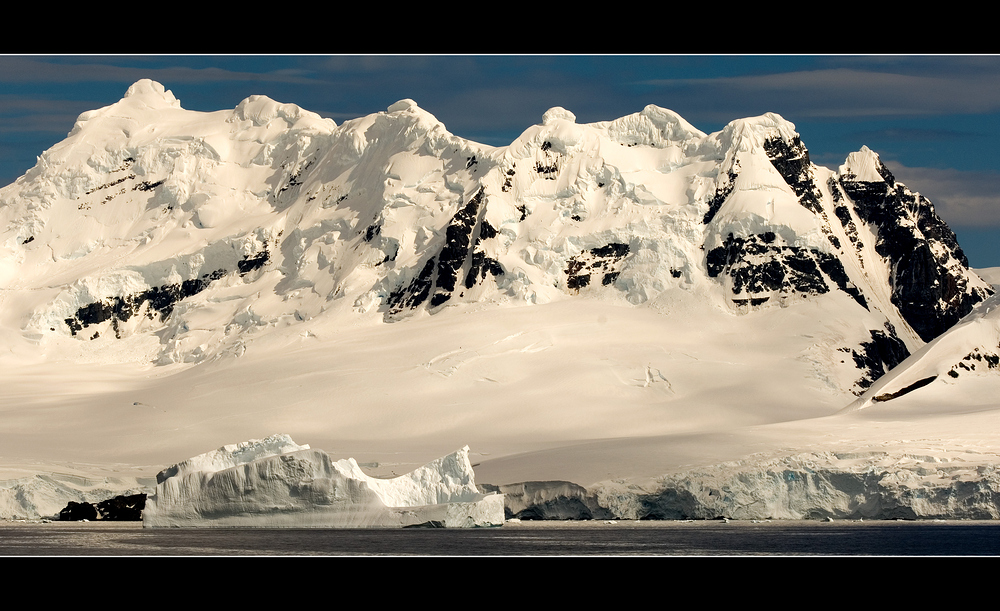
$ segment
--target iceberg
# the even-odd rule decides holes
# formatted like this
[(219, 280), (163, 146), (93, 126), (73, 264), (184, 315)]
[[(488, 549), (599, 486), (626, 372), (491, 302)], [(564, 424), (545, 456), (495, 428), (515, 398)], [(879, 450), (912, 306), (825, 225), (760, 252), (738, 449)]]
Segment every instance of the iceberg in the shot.
[(495, 527), (504, 524), (504, 495), (480, 493), (475, 484), (468, 446), (397, 478), (380, 479), (367, 476), (353, 458), (334, 461), (325, 452), (296, 444), (286, 435), (276, 435), (263, 439), (226, 446), (172, 466), (158, 473), (155, 494), (148, 499), (143, 515), (144, 528), (175, 527), (339, 528), (444, 527)]

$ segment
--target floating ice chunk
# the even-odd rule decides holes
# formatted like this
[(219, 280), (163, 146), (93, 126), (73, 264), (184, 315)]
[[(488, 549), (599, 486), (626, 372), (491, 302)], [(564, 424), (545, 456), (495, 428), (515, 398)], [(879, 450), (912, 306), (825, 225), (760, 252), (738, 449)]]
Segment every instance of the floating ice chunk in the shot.
[(192, 473), (210, 474), (259, 459), (297, 451), (310, 449), (308, 445), (298, 445), (286, 434), (276, 434), (261, 440), (251, 440), (235, 444), (229, 444), (217, 449), (191, 458), (166, 468), (157, 475), (157, 484), (173, 477), (182, 477)]
[(403, 476), (382, 481), (364, 474), (354, 459), (332, 461), (326, 453), (295, 444), (286, 434), (267, 438), (224, 447), (180, 463), (158, 475), (155, 495), (148, 500), (143, 516), (144, 527), (400, 527), (426, 525), (442, 527), (501, 526), (504, 520), (503, 494), (479, 494), (466, 447)]

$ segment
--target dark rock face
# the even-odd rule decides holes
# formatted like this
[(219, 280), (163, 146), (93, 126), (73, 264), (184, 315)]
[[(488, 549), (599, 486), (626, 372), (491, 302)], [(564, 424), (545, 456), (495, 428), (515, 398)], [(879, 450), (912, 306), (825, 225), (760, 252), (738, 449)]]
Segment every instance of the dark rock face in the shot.
[(226, 275), (226, 271), (221, 269), (181, 283), (154, 287), (137, 294), (118, 296), (102, 301), (89, 304), (78, 309), (75, 316), (64, 320), (74, 336), (85, 327), (111, 320), (116, 337), (120, 338), (120, 324), (125, 322), (137, 314), (143, 305), (148, 303), (150, 310), (149, 315), (152, 319), (153, 312), (158, 313), (161, 321), (166, 319), (172, 311), (175, 303), (187, 297), (201, 292), (213, 281)]
[(482, 218), (480, 222), (480, 230), (471, 251), (469, 269), (464, 282), (466, 288), (472, 288), (478, 282), (486, 279), (488, 274), (498, 277), (504, 274), (504, 269), (498, 260), (488, 257), (483, 247), (483, 242), (497, 237), (498, 233), (496, 229), (492, 227), (486, 219)]
[(790, 144), (779, 138), (773, 138), (765, 141), (764, 148), (772, 164), (786, 182), (794, 191), (799, 198), (800, 204), (819, 215), (823, 212), (820, 201), (821, 195), (812, 178), (811, 164), (807, 149), (797, 136)]
[(503, 266), (496, 260), (487, 256), (484, 252), (478, 251), (474, 251), (470, 263), (470, 268), (465, 280), (465, 284), (466, 288), (472, 288), (478, 281), (485, 280), (488, 274), (498, 277), (504, 274)]
[(96, 520), (98, 516), (96, 507), (92, 503), (69, 501), (67, 505), (59, 514), (60, 521), (71, 521)]
[(166, 180), (154, 181), (156, 182), (143, 181), (137, 184), (132, 190), (146, 191), (150, 191), (163, 184)]
[[(861, 253), (863, 249), (864, 245), (858, 233), (858, 229), (851, 214), (849, 209), (845, 204), (845, 198), (839, 183), (836, 178), (832, 177), (828, 180), (827, 185), (831, 193), (836, 206), (834, 211), (837, 218), (843, 227), (851, 243), (857, 252)], [(863, 266), (863, 259), (861, 260)]]
[(904, 343), (896, 334), (895, 328), (890, 324), (886, 322), (885, 331), (877, 330), (870, 331), (871, 341), (860, 343), (860, 350), (842, 348), (841, 351), (850, 353), (859, 371), (863, 372), (863, 376), (855, 383), (854, 394), (860, 395), (883, 375), (907, 358), (910, 354)]
[(559, 156), (551, 151), (552, 143), (547, 141), (541, 145), (540, 149), (544, 154), (544, 160), (536, 162), (534, 169), (541, 177), (550, 180), (556, 180), (559, 170)]
[[(972, 372), (977, 370), (977, 363), (980, 370), (994, 370), (1000, 368), (1000, 354), (989, 351), (982, 351), (977, 348), (962, 358), (952, 369), (948, 371), (948, 375), (953, 378), (960, 377), (960, 370), (968, 372)], [(997, 349), (1000, 350), (1000, 345)]]
[(254, 255), (249, 255), (237, 263), (238, 270), (240, 275), (244, 275), (254, 270), (262, 268), (270, 259), (269, 251), (266, 248)]
[(427, 299), (433, 286), (433, 280), (435, 265), (435, 260), (432, 256), (424, 265), (420, 273), (405, 286), (398, 288), (388, 296), (386, 303), (391, 314), (398, 313), (406, 309), (415, 309)]
[(516, 166), (512, 167), (505, 172), (505, 179), (504, 183), (501, 188), (502, 192), (509, 192), (513, 187), (513, 177), (516, 173)]
[(140, 521), (142, 512), (145, 506), (147, 495), (143, 493), (126, 496), (118, 496), (101, 502), (97, 504), (97, 510), (101, 515), (101, 519), (107, 520), (124, 521)]
[(893, 393), (887, 393), (873, 397), (871, 401), (878, 402), (882, 402), (890, 400), (906, 394), (912, 391), (928, 385), (937, 379), (937, 376), (930, 376), (919, 380)]
[[(218, 269), (178, 284), (169, 284), (151, 288), (136, 294), (117, 296), (80, 307), (74, 316), (64, 321), (74, 336), (84, 328), (110, 320), (117, 339), (121, 339), (120, 325), (138, 314), (144, 304), (148, 304), (149, 308), (148, 316), (152, 319), (156, 313), (162, 322), (169, 317), (178, 301), (202, 292), (214, 281), (222, 278), (230, 273), (227, 269)], [(253, 255), (248, 255), (237, 263), (237, 271), (242, 276), (262, 267), (270, 260), (269, 250), (265, 249)]]
[[(745, 237), (729, 236), (722, 246), (711, 250), (706, 257), (709, 276), (716, 277), (725, 274), (732, 278), (733, 303), (738, 306), (759, 306), (769, 301), (773, 293), (823, 294), (829, 291), (828, 280), (854, 298), (861, 305), (867, 309), (867, 302), (862, 293), (851, 282), (840, 260), (834, 255), (817, 250), (779, 244), (773, 231)], [(815, 183), (809, 153), (799, 138), (795, 137), (790, 143), (781, 138), (772, 138), (764, 142), (764, 149), (773, 166), (794, 192), (802, 206), (821, 217), (821, 226), (827, 238), (836, 250), (841, 248), (840, 241), (830, 228), (829, 219), (821, 204), (822, 193)], [(710, 222), (731, 193), (738, 169), (729, 170), (729, 181), (718, 190), (709, 204), (709, 210), (704, 219), (705, 223)]]
[(974, 306), (993, 293), (989, 289), (970, 287), (968, 280), (968, 261), (957, 242), (956, 236), (937, 215), (931, 203), (895, 181), (888, 169), (880, 162), (878, 170), (885, 182), (859, 181), (852, 175), (841, 176), (840, 184), (844, 192), (852, 200), (860, 217), (877, 235), (876, 252), (887, 261), (890, 272), (889, 282), (892, 289), (892, 301), (906, 321), (924, 341), (930, 341), (952, 326), (972, 310)]
[(444, 522), (437, 520), (432, 520), (426, 522), (415, 524), (407, 525), (403, 527), (408, 529), (439, 528), (447, 528)]
[(488, 257), (482, 246), (484, 241), (495, 238), (499, 233), (484, 218), (486, 200), (485, 189), (481, 189), (452, 218), (446, 230), (446, 242), (440, 251), (426, 262), (421, 272), (406, 285), (398, 288), (390, 294), (386, 301), (389, 314), (397, 314), (407, 309), (416, 309), (430, 297), (429, 307), (437, 307), (447, 302), (453, 294), (463, 270), (468, 267), (463, 280), (464, 287), (471, 288), (490, 273), (495, 277), (505, 274), (502, 265), (495, 259)]
[(867, 308), (867, 303), (858, 289), (851, 284), (841, 262), (835, 256), (813, 249), (784, 245), (772, 231), (743, 238), (729, 235), (722, 245), (708, 252), (705, 258), (709, 277), (729, 276), (732, 281), (732, 302), (737, 305), (759, 305), (769, 300), (773, 294), (823, 294), (829, 292), (828, 278), (839, 288), (849, 294), (861, 305)]
[(610, 243), (604, 246), (591, 249), (570, 259), (567, 267), (564, 271), (567, 276), (567, 289), (578, 291), (590, 284), (592, 275), (599, 275), (603, 286), (611, 285), (619, 275), (625, 258), (630, 252), (630, 245), (623, 243)]
[[(970, 286), (968, 262), (953, 233), (937, 215), (930, 202), (897, 183), (884, 164), (877, 168), (885, 182), (858, 181), (852, 174), (830, 179), (827, 184), (834, 201), (836, 220), (830, 219), (821, 204), (822, 193), (816, 184), (808, 152), (796, 136), (791, 142), (778, 138), (767, 139), (763, 147), (773, 166), (796, 194), (801, 205), (820, 217), (820, 225), (836, 252), (841, 252), (841, 241), (832, 230), (831, 221), (840, 223), (855, 250), (860, 254), (864, 247), (856, 221), (865, 222), (877, 237), (876, 252), (886, 260), (893, 303), (905, 320), (924, 341), (930, 341), (952, 326), (993, 292), (989, 289)], [(867, 301), (859, 289), (852, 284), (837, 256), (810, 250), (776, 244), (769, 233), (753, 236), (728, 238), (723, 245), (710, 251), (706, 261), (710, 277), (728, 275), (732, 280), (733, 302), (737, 305), (758, 305), (767, 301), (773, 293), (823, 294), (834, 284), (867, 309)], [(720, 187), (711, 202), (704, 220), (709, 223), (729, 195), (738, 167), (730, 171), (729, 182)]]
[(67, 506), (60, 513), (58, 518), (62, 521), (100, 520), (125, 521), (140, 521), (142, 511), (145, 506), (147, 495), (143, 493), (132, 495), (121, 495), (100, 502), (95, 505), (90, 503), (70, 501)]
[(448, 300), (455, 289), (458, 274), (470, 253), (470, 248), (472, 244), (472, 236), (479, 214), (479, 209), (483, 201), (485, 189), (480, 189), (476, 194), (462, 209), (457, 212), (446, 230), (446, 244), (442, 249), (438, 258), (437, 279), (436, 284), (438, 289), (431, 300), (431, 307), (439, 305)]
[(734, 170), (730, 169), (727, 176), (729, 181), (718, 187), (715, 194), (709, 202), (709, 209), (703, 218), (703, 222), (706, 224), (710, 223), (722, 205), (731, 193), (735, 185), (735, 181), (737, 174)]
[(799, 203), (822, 219), (821, 227), (826, 237), (837, 250), (841, 248), (840, 239), (832, 232), (829, 219), (821, 203), (822, 194), (815, 183), (811, 164), (807, 150), (799, 138), (795, 137), (790, 144), (779, 138), (768, 139), (764, 144), (764, 148), (772, 164), (799, 199)]

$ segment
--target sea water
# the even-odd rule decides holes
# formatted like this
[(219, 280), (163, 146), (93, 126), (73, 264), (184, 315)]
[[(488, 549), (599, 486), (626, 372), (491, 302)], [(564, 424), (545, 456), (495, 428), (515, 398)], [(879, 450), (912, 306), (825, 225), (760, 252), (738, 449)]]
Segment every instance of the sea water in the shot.
[(873, 521), (861, 522), (771, 521), (675, 521), (612, 522), (592, 521), (588, 522), (514, 522), (498, 528), (469, 529), (143, 529), (139, 523), (92, 522), (88, 523), (0, 523), (0, 555), (32, 556), (620, 556), (757, 556), (761, 555), (1000, 556), (1000, 521)]

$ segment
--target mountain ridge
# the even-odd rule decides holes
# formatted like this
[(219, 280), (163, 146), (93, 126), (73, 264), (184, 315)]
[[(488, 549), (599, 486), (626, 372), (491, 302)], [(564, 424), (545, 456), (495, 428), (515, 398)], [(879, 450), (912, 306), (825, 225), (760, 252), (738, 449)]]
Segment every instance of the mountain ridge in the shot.
[[(553, 107), (507, 146), (487, 146), (458, 137), (412, 100), (403, 99), (381, 112), (337, 124), (292, 104), (252, 95), (228, 111), (190, 112), (160, 83), (139, 81), (115, 104), (82, 114), (65, 140), (42, 153), (36, 166), (0, 192), (0, 334), (10, 396), (0, 407), (29, 420), (41, 405), (77, 423), (114, 412), (110, 427), (129, 440), (117, 449), (143, 462), (155, 448), (173, 462), (220, 445), (287, 432), (312, 444), (335, 439), (420, 444), (443, 438), (446, 445), (561, 443), (608, 436), (659, 435), (797, 420), (837, 413), (984, 302), (994, 289), (971, 270), (955, 238), (927, 200), (893, 178), (875, 152), (863, 147), (836, 170), (815, 165), (793, 124), (774, 113), (737, 120), (708, 135), (668, 109), (652, 105), (619, 119), (581, 125), (567, 108)], [(104, 459), (114, 448), (95, 450), (59, 420), (11, 442)], [(946, 369), (934, 384), (906, 394), (902, 402), (951, 382)], [(34, 395), (27, 381), (47, 379), (52, 392)], [(978, 365), (997, 352), (982, 345)], [(41, 432), (68, 445), (54, 449)]]
[[(476, 301), (542, 303), (572, 295), (617, 295), (635, 306), (655, 299), (661, 293), (714, 281), (726, 308), (737, 314), (839, 290), (885, 319), (869, 332), (881, 349), (863, 347), (868, 379), (955, 323), (993, 290), (971, 272), (954, 236), (926, 200), (896, 182), (874, 152), (864, 147), (835, 172), (813, 165), (793, 125), (774, 113), (733, 121), (716, 134), (703, 134), (674, 112), (654, 106), (613, 121), (579, 125), (570, 111), (555, 107), (507, 147), (490, 147), (461, 139), (411, 100), (401, 100), (382, 112), (337, 124), (296, 106), (253, 95), (230, 111), (190, 112), (161, 84), (143, 79), (130, 87), (120, 102), (81, 115), (66, 140), (43, 153), (34, 169), (0, 192), (4, 210), (7, 279), (35, 266), (65, 285), (48, 307), (35, 308), (25, 329), (30, 340), (58, 334), (80, 339), (137, 332), (188, 315), (174, 307), (204, 291), (223, 293), (249, 281), (285, 303), (295, 293), (302, 307), (265, 310), (261, 302), (231, 313), (225, 327), (246, 329), (289, 316), (305, 320), (331, 308), (362, 315), (377, 310), (386, 322)], [(195, 361), (232, 348), (238, 337), (206, 343), (184, 337), (185, 322), (161, 334), (160, 363)], [(100, 272), (77, 278), (59, 271), (89, 259)], [(136, 262), (112, 269), (106, 259)]]

